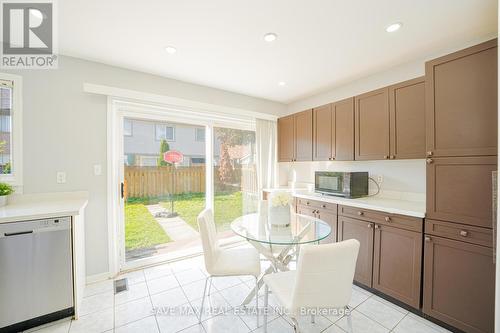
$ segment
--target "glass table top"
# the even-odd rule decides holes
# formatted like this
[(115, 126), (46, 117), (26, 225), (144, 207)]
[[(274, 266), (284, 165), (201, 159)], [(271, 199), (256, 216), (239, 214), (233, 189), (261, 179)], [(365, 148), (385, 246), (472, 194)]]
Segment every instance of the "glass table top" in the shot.
[(275, 226), (268, 223), (267, 215), (258, 213), (255, 213), (242, 216), (234, 220), (231, 224), (231, 228), (234, 233), (249, 240), (267, 244), (286, 245), (290, 245), (312, 243), (320, 241), (329, 236), (331, 232), (331, 228), (328, 223), (316, 218), (308, 216), (292, 213), (290, 216), (290, 224), (287, 226)]

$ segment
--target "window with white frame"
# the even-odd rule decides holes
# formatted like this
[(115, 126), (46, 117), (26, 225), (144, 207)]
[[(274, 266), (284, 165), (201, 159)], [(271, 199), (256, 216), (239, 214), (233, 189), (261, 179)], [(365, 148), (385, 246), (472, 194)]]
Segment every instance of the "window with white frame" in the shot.
[(0, 181), (9, 183), (13, 185), (22, 185), (22, 141), (22, 123), (21, 94), (22, 84), (21, 77), (14, 75), (0, 73)]
[(204, 142), (205, 140), (205, 128), (196, 128), (195, 131), (195, 141), (200, 142)]
[(126, 118), (124, 119), (123, 132), (124, 136), (132, 136), (133, 134), (133, 123), (131, 119), (126, 119)]
[(167, 125), (163, 124), (156, 124), (155, 126), (156, 140), (160, 141), (161, 140), (174, 141), (175, 139), (175, 128), (172, 126)]

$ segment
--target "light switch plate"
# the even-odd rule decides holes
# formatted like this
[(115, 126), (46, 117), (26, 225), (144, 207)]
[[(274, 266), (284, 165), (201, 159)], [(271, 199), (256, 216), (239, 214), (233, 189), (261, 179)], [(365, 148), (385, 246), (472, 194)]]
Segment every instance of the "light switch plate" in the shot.
[(58, 171), (56, 175), (56, 180), (58, 184), (61, 184), (66, 183), (66, 172), (62, 171)]
[(94, 175), (98, 176), (102, 174), (102, 166), (100, 164), (96, 164), (95, 166), (94, 164)]

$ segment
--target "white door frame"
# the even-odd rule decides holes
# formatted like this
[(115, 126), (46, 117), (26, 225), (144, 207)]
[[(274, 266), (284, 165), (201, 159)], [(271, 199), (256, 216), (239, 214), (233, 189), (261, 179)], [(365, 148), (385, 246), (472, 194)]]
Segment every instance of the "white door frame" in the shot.
[[(167, 108), (156, 105), (144, 104), (108, 97), (107, 131), (108, 179), (108, 243), (110, 275), (114, 276), (123, 271), (167, 261), (173, 257), (166, 255), (158, 255), (150, 258), (140, 259), (125, 263), (124, 201), (121, 197), (120, 185), (124, 179), (123, 122), (124, 117), (139, 119), (178, 123), (205, 127), (205, 137), (206, 165), (213, 166), (213, 127), (218, 126), (245, 129), (255, 129), (253, 124), (247, 120), (243, 121), (230, 116), (221, 117), (217, 114), (209, 115), (206, 111), (202, 114), (194, 112), (179, 112), (182, 110)], [(207, 208), (213, 208), (214, 189), (213, 184), (213, 168), (206, 167), (206, 181), (205, 204)]]

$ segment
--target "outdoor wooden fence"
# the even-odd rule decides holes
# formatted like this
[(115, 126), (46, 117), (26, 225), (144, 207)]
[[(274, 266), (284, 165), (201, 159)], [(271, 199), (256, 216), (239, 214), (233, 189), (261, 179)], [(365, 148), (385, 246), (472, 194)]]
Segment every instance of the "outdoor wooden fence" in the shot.
[[(175, 169), (169, 166), (157, 167), (147, 167), (125, 166), (125, 171), (124, 194), (125, 198), (137, 197), (137, 198), (166, 196), (172, 194), (195, 193), (201, 193), (205, 192), (205, 166), (201, 166), (179, 167)], [(237, 184), (241, 184), (240, 189), (246, 192), (257, 193), (256, 171), (254, 166), (235, 167), (234, 176), (229, 185)], [(217, 189), (217, 183), (220, 183), (218, 176), (218, 167), (214, 167), (214, 176)]]

